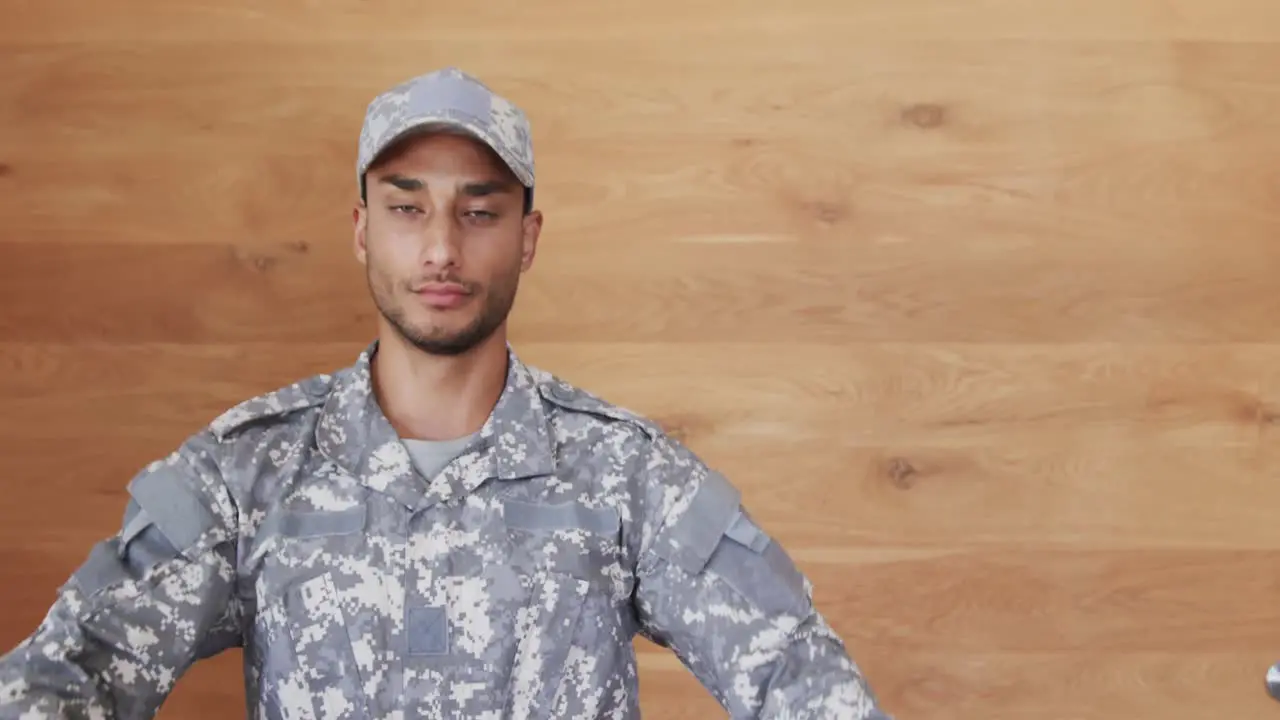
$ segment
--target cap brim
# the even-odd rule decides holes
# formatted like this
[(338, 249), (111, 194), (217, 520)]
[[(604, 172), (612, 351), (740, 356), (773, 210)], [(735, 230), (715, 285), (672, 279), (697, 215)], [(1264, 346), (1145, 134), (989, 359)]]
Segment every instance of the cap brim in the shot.
[(373, 150), (367, 162), (360, 170), (361, 182), (370, 167), (376, 164), (390, 149), (411, 137), (442, 132), (460, 133), (476, 139), (491, 149), (503, 162), (523, 186), (533, 188), (533, 179), (521, 170), (521, 164), (513, 158), (500, 139), (477, 122), (472, 122), (453, 116), (443, 116), (431, 114), (415, 117), (403, 123), (404, 127)]

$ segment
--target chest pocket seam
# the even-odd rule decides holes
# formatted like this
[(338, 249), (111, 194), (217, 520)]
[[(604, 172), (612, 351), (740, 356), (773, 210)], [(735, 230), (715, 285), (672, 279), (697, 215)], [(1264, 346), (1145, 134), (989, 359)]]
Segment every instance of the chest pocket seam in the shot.
[(586, 581), (589, 587), (612, 588), (613, 578), (601, 572), (607, 566), (619, 562), (623, 555), (621, 543), (622, 522), (620, 513), (612, 507), (592, 507), (579, 503), (541, 503), (510, 498), (503, 500), (503, 521), (508, 532), (529, 548), (531, 566), (526, 569), (533, 574), (548, 573), (569, 579)]
[[(566, 690), (566, 670), (572, 648), (585, 644), (583, 624), (607, 605), (611, 608), (615, 591), (612, 577), (602, 571), (610, 563), (617, 562), (622, 556), (621, 540), (622, 520), (618, 510), (609, 506), (594, 507), (578, 502), (541, 502), (507, 497), (502, 502), (503, 521), (508, 532), (530, 550), (529, 566), (522, 569), (531, 584), (530, 608), (535, 610), (530, 623), (539, 630), (544, 643), (548, 637), (554, 639), (546, 655), (539, 663), (542, 684), (532, 700), (533, 708), (511, 705), (506, 709), (515, 714), (532, 709), (534, 718), (547, 718), (556, 716), (554, 703)], [(521, 639), (517, 653), (537, 652), (537, 645), (526, 646), (528, 639)]]
[(317, 718), (325, 716), (320, 707), (332, 688), (342, 688), (342, 693), (352, 704), (348, 712), (342, 712), (334, 717), (363, 718), (367, 715), (363, 687), (364, 677), (356, 660), (351, 621), (336, 588), (331, 571), (324, 571), (293, 583), (283, 591), (282, 613), (294, 663), (291, 669), (303, 676), (303, 683), (309, 687)]
[[(258, 533), (269, 543), (264, 550), (279, 557), (285, 548), (305, 559), (296, 569), (311, 568), (281, 585), (267, 609), (267, 625), (277, 647), (259, 656), (261, 662), (272, 665), (263, 669), (279, 683), (292, 675), (309, 689), (308, 716), (319, 718), (331, 713), (322, 713), (322, 704), (333, 688), (338, 688), (351, 705), (337, 713), (336, 718), (368, 718), (363, 682), (365, 678), (356, 657), (352, 619), (338, 590), (332, 561), (321, 557), (329, 540), (340, 541), (365, 531), (369, 512), (367, 505), (361, 503), (347, 508), (312, 510), (278, 508), (263, 521)], [(270, 693), (281, 692), (282, 686), (278, 685)]]

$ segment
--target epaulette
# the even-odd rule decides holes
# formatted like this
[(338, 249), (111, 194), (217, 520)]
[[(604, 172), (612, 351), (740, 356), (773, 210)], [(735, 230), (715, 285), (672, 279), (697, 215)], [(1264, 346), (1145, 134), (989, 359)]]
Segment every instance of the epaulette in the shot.
[(627, 423), (637, 427), (651, 440), (656, 440), (665, 433), (659, 424), (647, 417), (629, 409), (610, 402), (589, 391), (571, 384), (554, 376), (545, 376), (538, 384), (540, 394), (548, 401), (572, 411), (585, 413), (609, 420)]
[(209, 428), (213, 435), (220, 441), (241, 430), (260, 422), (280, 419), (292, 413), (321, 405), (326, 401), (328, 391), (332, 386), (332, 374), (319, 374), (243, 401), (225, 411), (210, 423)]

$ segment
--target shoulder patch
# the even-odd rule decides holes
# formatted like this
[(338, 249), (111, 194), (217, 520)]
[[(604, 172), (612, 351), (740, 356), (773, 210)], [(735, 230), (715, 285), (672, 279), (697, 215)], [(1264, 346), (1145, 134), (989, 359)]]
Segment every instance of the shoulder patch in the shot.
[(571, 411), (580, 412), (615, 421), (628, 423), (641, 429), (651, 440), (656, 439), (663, 435), (663, 430), (656, 422), (634, 411), (609, 402), (587, 390), (575, 386), (553, 376), (543, 378), (539, 385), (539, 392), (547, 401)]
[(278, 389), (245, 400), (224, 412), (210, 423), (209, 429), (218, 440), (223, 440), (231, 434), (260, 421), (277, 419), (297, 411), (321, 405), (326, 401), (328, 389), (332, 386), (332, 374), (319, 374)]

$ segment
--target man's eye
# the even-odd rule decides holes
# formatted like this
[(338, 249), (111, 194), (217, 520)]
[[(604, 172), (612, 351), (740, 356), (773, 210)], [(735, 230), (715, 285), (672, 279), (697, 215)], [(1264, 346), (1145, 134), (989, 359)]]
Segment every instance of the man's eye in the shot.
[(421, 211), (416, 206), (410, 205), (394, 205), (389, 208), (394, 212), (401, 213), (416, 213)]
[(497, 217), (497, 214), (489, 211), (481, 210), (472, 210), (465, 213), (467, 216), (482, 219), (492, 219)]

